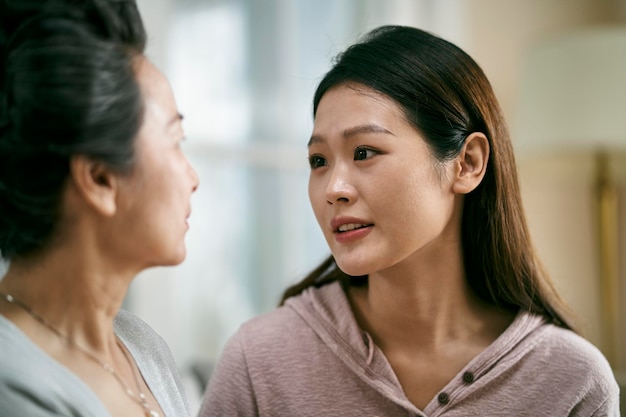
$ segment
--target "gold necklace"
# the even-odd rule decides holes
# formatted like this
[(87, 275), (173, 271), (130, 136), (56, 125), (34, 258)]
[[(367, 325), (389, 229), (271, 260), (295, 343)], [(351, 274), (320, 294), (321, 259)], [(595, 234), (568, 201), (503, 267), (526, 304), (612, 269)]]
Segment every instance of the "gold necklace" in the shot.
[(0, 295), (9, 302), (21, 308), (37, 321), (43, 325), (68, 344), (74, 347), (86, 357), (99, 365), (108, 373), (115, 378), (129, 397), (143, 408), (146, 417), (160, 417), (158, 412), (151, 409), (145, 395), (141, 392), (138, 378), (131, 360), (126, 350), (116, 336), (116, 342), (133, 371), (133, 377), (139, 394), (135, 394), (133, 390), (129, 387), (114, 369), (114, 368), (74, 342), (68, 337), (49, 323), (49, 322), (24, 303), (11, 295), (0, 292)]

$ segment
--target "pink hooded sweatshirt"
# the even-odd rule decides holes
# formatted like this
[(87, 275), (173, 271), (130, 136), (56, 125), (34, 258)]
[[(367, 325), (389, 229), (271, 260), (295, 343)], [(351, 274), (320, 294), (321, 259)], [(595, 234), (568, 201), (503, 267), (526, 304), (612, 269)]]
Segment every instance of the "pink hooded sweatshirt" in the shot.
[[(357, 324), (345, 294), (338, 282), (318, 288), (309, 288), (301, 295), (288, 300), (284, 306), (245, 323), (226, 345), (210, 381), (199, 417), (259, 416), (266, 417), (429, 416), (619, 416), (619, 389), (609, 364), (597, 348), (575, 333), (546, 323), (544, 318), (521, 311), (506, 331), (453, 378), (423, 410), (418, 409), (407, 398), (384, 354)], [(428, 378), (427, 374), (415, 378)]]

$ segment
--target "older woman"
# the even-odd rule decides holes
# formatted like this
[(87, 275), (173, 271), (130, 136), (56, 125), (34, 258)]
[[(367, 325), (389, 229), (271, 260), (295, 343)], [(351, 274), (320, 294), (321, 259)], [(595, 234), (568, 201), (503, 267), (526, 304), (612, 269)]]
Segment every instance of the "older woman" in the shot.
[(187, 416), (189, 411), (172, 357), (163, 340), (138, 318), (119, 309), (130, 284), (139, 271), (155, 265), (176, 265), (185, 258), (185, 237), (190, 209), (190, 197), (198, 185), (198, 178), (179, 147), (183, 136), (180, 115), (166, 78), (144, 57), (145, 32), (134, 1), (92, 0), (27, 2), (11, 0), (2, 2), (0, 36), (0, 250), (4, 258), (10, 260), (10, 267), (0, 286), (0, 416)]

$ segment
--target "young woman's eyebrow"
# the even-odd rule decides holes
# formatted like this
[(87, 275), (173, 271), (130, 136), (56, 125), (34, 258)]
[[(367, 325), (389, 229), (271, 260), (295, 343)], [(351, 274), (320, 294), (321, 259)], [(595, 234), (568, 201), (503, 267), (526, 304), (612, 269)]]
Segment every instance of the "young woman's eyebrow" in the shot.
[[(376, 124), (366, 124), (352, 127), (345, 130), (342, 135), (345, 139), (359, 134), (368, 133), (379, 133), (392, 135), (396, 136), (392, 132)], [(324, 142), (323, 137), (319, 135), (313, 135), (310, 139), (307, 145), (309, 147), (313, 144), (317, 143)]]

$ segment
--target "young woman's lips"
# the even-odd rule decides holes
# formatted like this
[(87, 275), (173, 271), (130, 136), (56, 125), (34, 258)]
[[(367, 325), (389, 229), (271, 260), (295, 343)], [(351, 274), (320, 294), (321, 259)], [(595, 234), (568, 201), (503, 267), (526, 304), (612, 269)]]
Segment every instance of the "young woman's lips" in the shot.
[(363, 238), (370, 233), (374, 225), (364, 220), (353, 218), (336, 218), (331, 221), (331, 225), (335, 239), (339, 243), (349, 243)]

